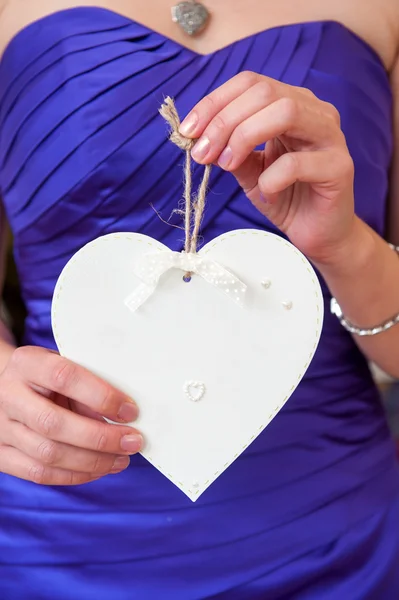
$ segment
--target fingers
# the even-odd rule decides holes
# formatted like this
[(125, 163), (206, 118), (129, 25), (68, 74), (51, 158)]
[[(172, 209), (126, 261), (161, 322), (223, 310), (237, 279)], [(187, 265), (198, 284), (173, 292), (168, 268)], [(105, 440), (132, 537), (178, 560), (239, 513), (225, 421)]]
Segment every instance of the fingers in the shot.
[(265, 170), (261, 175), (258, 182), (259, 190), (264, 198), (276, 198), (276, 195), (297, 182), (306, 182), (319, 185), (320, 187), (325, 186), (326, 190), (333, 190), (334, 185), (342, 187), (343, 183), (353, 176), (353, 162), (348, 153), (343, 152), (318, 150), (313, 152), (287, 153), (282, 155)]
[(143, 444), (143, 439), (140, 433), (130, 427), (97, 421), (74, 413), (47, 400), (21, 382), (16, 381), (9, 385), (7, 390), (3, 390), (1, 396), (1, 407), (9, 419), (17, 421), (23, 424), (46, 439), (97, 452), (116, 454), (133, 454), (139, 452)]
[[(233, 171), (239, 167), (256, 147), (273, 139), (288, 135), (293, 150), (300, 150), (315, 147), (319, 148), (328, 147), (338, 140), (341, 134), (334, 121), (329, 116), (320, 111), (317, 103), (311, 103), (304, 101), (298, 94), (296, 98), (288, 97), (278, 98), (270, 104), (252, 114), (243, 120), (241, 116), (249, 114), (251, 103), (243, 98), (251, 93), (248, 92), (215, 117), (192, 150), (193, 158), (199, 162), (217, 162), (223, 169)], [(246, 111), (238, 109), (242, 102), (246, 103)], [(257, 105), (253, 101), (252, 108)]]
[(129, 397), (84, 368), (52, 352), (47, 351), (41, 348), (29, 347), (25, 347), (16, 349), (7, 368), (18, 373), (19, 378), (31, 385), (39, 386), (55, 392), (84, 404), (90, 409), (114, 421), (125, 422), (132, 422), (138, 417), (138, 407)]
[(73, 485), (78, 485), (90, 482), (99, 478), (99, 474), (92, 474), (66, 470), (54, 467), (44, 465), (15, 448), (8, 446), (0, 445), (0, 472), (39, 484), (44, 485), (54, 485), (58, 486)]
[[(130, 427), (106, 423), (99, 415), (104, 415), (113, 420), (130, 421), (137, 416), (137, 407), (128, 397), (89, 372), (54, 353), (38, 348), (21, 348), (14, 353), (1, 377), (0, 401), (0, 471), (44, 485), (75, 485), (92, 481), (106, 474), (119, 472), (129, 465), (129, 455), (141, 450), (143, 442), (141, 434)], [(80, 406), (80, 414), (70, 411), (68, 402), (62, 403), (62, 398), (66, 401), (68, 397)], [(52, 401), (48, 390), (56, 392), (60, 402)]]
[(271, 100), (271, 98), (282, 97), (284, 94), (290, 96), (295, 93), (301, 95), (304, 100), (316, 99), (314, 94), (308, 89), (290, 85), (260, 74), (249, 71), (242, 71), (217, 88), (197, 103), (181, 123), (180, 130), (181, 134), (187, 137), (196, 138), (203, 134), (204, 130), (215, 116), (240, 96), (250, 91), (252, 96), (258, 95), (266, 99), (267, 105)]
[(262, 79), (268, 79), (256, 73), (246, 71), (240, 73), (218, 88), (206, 96), (198, 103), (194, 107), (182, 122), (180, 128), (181, 134), (187, 137), (195, 138), (202, 134), (204, 130), (212, 119), (224, 108), (247, 90), (258, 83)]
[(202, 99), (187, 116), (180, 128), (182, 134), (192, 138), (199, 138), (192, 151), (192, 156), (197, 162), (205, 164), (217, 162), (223, 168), (232, 172), (238, 169), (257, 146), (275, 138), (288, 137), (290, 141), (286, 150), (293, 151), (326, 148), (335, 143), (343, 143), (344, 139), (340, 127), (339, 112), (330, 104), (322, 101), (307, 89), (291, 86), (253, 72), (242, 72)]
[(278, 98), (276, 87), (265, 78), (254, 85), (229, 103), (212, 118), (194, 147), (192, 151), (193, 158), (198, 162), (215, 162), (218, 157), (227, 144), (232, 133), (237, 128), (250, 117), (254, 115), (273, 102)]
[[(333, 197), (345, 187), (353, 185), (354, 169), (353, 162), (348, 152), (337, 148), (325, 150), (285, 153), (279, 148), (280, 144), (277, 140), (273, 140), (264, 152), (253, 152), (237, 170), (233, 172), (239, 183), (248, 197), (258, 210), (274, 222), (281, 229), (284, 225), (284, 217), (289, 209), (291, 194), (286, 195), (282, 194), (297, 182), (311, 183), (318, 194), (326, 199)], [(329, 206), (328, 202), (324, 204), (326, 211)]]
[(130, 462), (129, 456), (115, 455), (81, 449), (62, 443), (47, 439), (18, 422), (9, 421), (6, 427), (2, 428), (1, 438), (3, 444), (17, 449), (35, 461), (47, 467), (58, 468), (69, 471), (89, 474), (91, 477), (120, 472), (128, 467)]
[(289, 137), (292, 150), (308, 150), (312, 148), (322, 148), (329, 147), (342, 136), (331, 119), (320, 113), (305, 103), (289, 98), (281, 98), (240, 124), (233, 132), (223, 153), (218, 160), (220, 166), (226, 170), (235, 170), (242, 164), (255, 147), (274, 138)]

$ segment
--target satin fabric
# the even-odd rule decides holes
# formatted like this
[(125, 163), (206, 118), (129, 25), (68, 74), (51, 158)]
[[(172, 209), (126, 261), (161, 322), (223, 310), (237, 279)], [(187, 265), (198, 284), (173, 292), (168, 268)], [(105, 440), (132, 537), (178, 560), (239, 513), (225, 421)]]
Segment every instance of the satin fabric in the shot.
[[(326, 311), (321, 342), (311, 366), (292, 398), (271, 424), (194, 505), (139, 455), (125, 473), (74, 488), (42, 487), (0, 474), (0, 598), (20, 600), (85, 598), (202, 600), (208, 598), (244, 599), (395, 600), (399, 597), (399, 473), (381, 402), (364, 359), (352, 339), (329, 312), (330, 294), (322, 280)], [(342, 125), (356, 168), (355, 191), (357, 213), (379, 233), (383, 233), (389, 165), (392, 151), (391, 94), (388, 77), (378, 56), (366, 43), (336, 21), (314, 22), (273, 28), (245, 38), (204, 57), (127, 18), (103, 8), (80, 7), (51, 14), (23, 29), (8, 45), (0, 65), (0, 183), (3, 200), (15, 240), (15, 256), (28, 313), (24, 343), (55, 348), (50, 325), (50, 304), (55, 283), (64, 265), (81, 246), (100, 235), (118, 231), (137, 231), (157, 238), (174, 250), (182, 250), (182, 232), (162, 222), (152, 207), (167, 220), (181, 198), (182, 153), (167, 141), (166, 126), (157, 111), (166, 94), (175, 97), (180, 114), (185, 115), (200, 98), (242, 70), (252, 70), (294, 85), (308, 87), (319, 97), (335, 104), (341, 113)], [(202, 232), (205, 243), (223, 232), (238, 228), (257, 228), (279, 232), (251, 205), (231, 175), (214, 168)], [(203, 168), (196, 166), (193, 183), (198, 184)], [(180, 225), (179, 215), (172, 215), (170, 223)]]

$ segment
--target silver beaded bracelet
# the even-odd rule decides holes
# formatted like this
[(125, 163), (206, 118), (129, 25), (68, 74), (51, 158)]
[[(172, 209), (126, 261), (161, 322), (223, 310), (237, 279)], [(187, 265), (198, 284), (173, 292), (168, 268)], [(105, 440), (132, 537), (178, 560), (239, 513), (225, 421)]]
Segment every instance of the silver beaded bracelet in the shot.
[[(360, 337), (367, 336), (373, 336), (388, 330), (399, 323), (399, 313), (387, 321), (375, 327), (365, 329), (357, 327), (348, 320), (345, 317), (338, 303), (335, 298), (332, 298), (330, 310), (339, 320), (341, 324), (347, 331)], [(399, 247), (389, 243), (390, 248), (399, 254)]]

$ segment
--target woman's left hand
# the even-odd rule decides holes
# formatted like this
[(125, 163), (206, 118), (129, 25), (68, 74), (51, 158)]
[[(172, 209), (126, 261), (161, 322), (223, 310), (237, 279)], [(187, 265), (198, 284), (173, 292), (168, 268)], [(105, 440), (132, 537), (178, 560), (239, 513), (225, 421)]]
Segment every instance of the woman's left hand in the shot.
[[(339, 114), (334, 106), (319, 99), (309, 90), (291, 86), (252, 72), (242, 72), (201, 100), (183, 121), (180, 132), (187, 137), (199, 138), (192, 151), (193, 159), (202, 164), (215, 163), (235, 176), (250, 201), (269, 219), (310, 259), (317, 265), (331, 265), (353, 237), (355, 223), (353, 186), (354, 168), (340, 124)], [(256, 146), (266, 143), (264, 150), (255, 152)]]

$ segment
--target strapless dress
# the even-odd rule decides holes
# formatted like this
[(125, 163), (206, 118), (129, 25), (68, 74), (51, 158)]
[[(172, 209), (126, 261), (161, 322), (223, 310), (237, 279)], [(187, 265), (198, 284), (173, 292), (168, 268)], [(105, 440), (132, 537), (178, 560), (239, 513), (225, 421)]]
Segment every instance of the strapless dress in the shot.
[[(6, 600), (154, 600), (257, 599), (268, 600), (397, 600), (399, 596), (399, 472), (381, 401), (366, 362), (350, 335), (329, 312), (330, 293), (322, 280), (325, 316), (321, 341), (314, 360), (296, 392), (272, 423), (195, 504), (139, 455), (125, 472), (78, 488), (42, 487), (2, 474), (0, 478), (0, 598)], [(277, 27), (252, 35), (206, 56), (200, 55), (132, 20), (105, 8), (79, 7), (51, 14), (26, 27), (9, 42), (0, 64), (0, 183), (2, 198), (13, 233), (15, 257), (27, 312), (24, 343), (55, 348), (50, 322), (50, 306), (55, 283), (64, 265), (80, 247), (102, 234), (133, 230), (156, 238), (175, 250), (182, 250), (181, 231), (161, 221), (153, 208), (167, 221), (181, 196), (181, 152), (170, 144), (158, 108), (167, 94), (175, 98), (180, 114), (185, 115), (200, 98), (242, 70), (251, 70), (297, 86), (304, 86), (337, 107), (356, 168), (355, 191), (357, 214), (379, 233), (383, 234), (389, 169), (392, 150), (391, 94), (387, 72), (373, 48), (335, 21), (311, 22)], [(248, 201), (231, 174), (213, 169), (203, 231), (204, 242), (235, 228), (259, 228), (279, 233)], [(194, 184), (198, 183), (203, 169), (194, 170)], [(170, 222), (180, 226), (179, 215), (172, 215)]]

